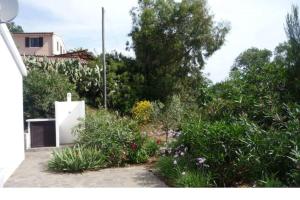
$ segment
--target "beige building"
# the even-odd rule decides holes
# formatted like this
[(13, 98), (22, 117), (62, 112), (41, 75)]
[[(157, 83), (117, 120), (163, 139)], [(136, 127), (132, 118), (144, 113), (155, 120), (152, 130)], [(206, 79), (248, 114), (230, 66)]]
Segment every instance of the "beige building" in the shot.
[(35, 33), (12, 33), (13, 38), (18, 49), (21, 55), (34, 56), (34, 55), (39, 56), (53, 56), (62, 54), (66, 53), (66, 52), (63, 40), (52, 32), (39, 32)]

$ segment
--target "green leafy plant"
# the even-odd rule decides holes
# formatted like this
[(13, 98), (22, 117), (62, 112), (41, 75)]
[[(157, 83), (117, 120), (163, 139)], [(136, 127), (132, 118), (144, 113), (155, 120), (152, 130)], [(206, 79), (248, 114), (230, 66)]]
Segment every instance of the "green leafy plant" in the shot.
[(171, 157), (166, 156), (162, 156), (158, 161), (156, 164), (156, 168), (158, 169), (159, 174), (165, 178), (166, 178), (166, 181), (172, 184), (174, 184), (174, 183), (178, 177), (180, 173), (177, 168), (174, 167), (174, 159)]
[(258, 183), (258, 187), (275, 188), (284, 187), (284, 185), (277, 177), (276, 179), (276, 175), (271, 175), (273, 176), (265, 176), (264, 179), (259, 181)]
[(142, 136), (139, 131), (137, 122), (125, 117), (121, 117), (117, 115), (104, 110), (100, 110), (86, 117), (85, 121), (77, 127), (74, 131), (75, 136), (77, 137), (77, 141), (81, 146), (88, 147), (93, 147), (98, 149), (107, 157), (108, 165), (111, 166), (118, 166), (122, 165), (127, 162), (136, 163), (140, 163), (145, 162), (149, 159), (150, 148), (148, 151), (145, 145), (147, 140), (148, 140), (147, 136)]
[(164, 108), (161, 119), (162, 124), (166, 134), (166, 141), (168, 142), (169, 135), (169, 131), (172, 130), (177, 130), (179, 129), (183, 113), (183, 110), (181, 101), (179, 96), (175, 96), (174, 94), (169, 100), (167, 104)]
[(146, 150), (147, 154), (151, 157), (151, 156), (155, 156), (158, 152), (159, 150), (159, 146), (158, 142), (159, 143), (157, 139), (149, 138), (144, 142), (144, 144), (143, 148)]
[(55, 151), (53, 152), (51, 160), (48, 163), (48, 167), (51, 171), (64, 172), (82, 172), (88, 170), (94, 170), (105, 167), (106, 165), (106, 159), (107, 159), (98, 149), (94, 148), (90, 148), (78, 146), (74, 146), (76, 147), (71, 147), (65, 148), (61, 150)]
[(209, 174), (205, 174), (200, 172), (194, 171), (190, 171), (188, 172), (184, 172), (176, 181), (176, 186), (179, 187), (209, 187), (213, 186), (212, 183), (212, 178)]
[(75, 90), (75, 85), (71, 84), (66, 76), (62, 75), (52, 72), (42, 72), (38, 70), (32, 70), (29, 74), (24, 81), (24, 115), (26, 119), (31, 118), (54, 117), (54, 101), (62, 101), (66, 100), (67, 93), (71, 93), (74, 100), (79, 99), (78, 95)]

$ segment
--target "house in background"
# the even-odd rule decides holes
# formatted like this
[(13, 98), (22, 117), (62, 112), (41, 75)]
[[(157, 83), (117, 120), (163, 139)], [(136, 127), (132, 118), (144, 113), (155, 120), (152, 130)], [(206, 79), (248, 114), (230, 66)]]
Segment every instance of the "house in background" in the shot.
[(12, 33), (14, 41), (21, 55), (32, 56), (53, 56), (62, 54), (66, 53), (66, 51), (64, 43), (62, 39), (58, 36), (52, 32), (33, 32), (31, 33)]
[(0, 187), (2, 187), (4, 183), (24, 159), (25, 155), (24, 150), (23, 103), (23, 76), (27, 76), (27, 72), (21, 57), (10, 33), (5, 24), (0, 24), (0, 90), (1, 94), (0, 103), (0, 125), (1, 129), (0, 134)]
[(57, 61), (78, 60), (82, 64), (87, 64), (89, 60), (94, 60), (95, 58), (93, 54), (84, 49), (73, 51), (67, 52), (62, 38), (61, 38), (52, 32), (33, 32), (31, 33), (12, 33), (12, 35), (19, 52), (22, 56), (33, 57), (37, 58), (38, 61), (43, 62), (46, 58), (46, 60)]

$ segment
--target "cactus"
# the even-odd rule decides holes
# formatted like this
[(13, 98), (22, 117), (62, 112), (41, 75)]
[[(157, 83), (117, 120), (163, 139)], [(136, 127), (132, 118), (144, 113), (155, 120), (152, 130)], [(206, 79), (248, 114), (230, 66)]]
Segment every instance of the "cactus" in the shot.
[(47, 72), (55, 72), (67, 76), (71, 82), (75, 84), (77, 88), (77, 92), (83, 97), (90, 97), (92, 98), (102, 96), (102, 83), (101, 76), (99, 76), (100, 71), (94, 66), (89, 67), (89, 66), (85, 64), (81, 64), (78, 60), (69, 59), (71, 60), (51, 60), (47, 58), (39, 58), (31, 56), (27, 56), (29, 57), (24, 57), (24, 62), (29, 72), (32, 70), (39, 70)]

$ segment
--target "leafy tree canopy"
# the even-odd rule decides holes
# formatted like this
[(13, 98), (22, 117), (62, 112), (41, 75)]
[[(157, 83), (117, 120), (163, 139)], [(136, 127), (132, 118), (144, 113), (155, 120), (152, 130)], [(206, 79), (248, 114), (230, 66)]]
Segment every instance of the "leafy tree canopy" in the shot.
[(230, 31), (227, 23), (217, 23), (213, 21), (213, 16), (209, 11), (206, 0), (185, 0), (178, 2), (171, 0), (138, 0), (138, 7), (132, 9), (131, 13), (133, 21), (133, 27), (130, 35), (132, 38), (132, 47), (135, 52), (137, 61), (140, 67), (145, 80), (144, 97), (153, 100), (165, 100), (164, 97), (170, 96), (174, 91), (174, 86), (183, 78), (195, 73), (199, 73), (205, 63), (205, 59), (208, 58), (224, 44), (226, 34)]
[(295, 99), (299, 104), (300, 100), (300, 28), (299, 9), (296, 5), (292, 7), (292, 12), (287, 15), (286, 20), (286, 33), (288, 38), (288, 42), (285, 45), (282, 52), (285, 52), (286, 56), (286, 63), (285, 63), (288, 69), (288, 85)]
[(11, 23), (7, 23), (7, 26), (10, 32), (15, 33), (23, 33), (24, 31), (22, 27), (22, 26), (15, 24), (15, 22), (9, 22)]
[(232, 71), (239, 70), (239, 71), (244, 73), (249, 71), (250, 70), (256, 68), (254, 69), (258, 70), (263, 66), (271, 61), (272, 52), (271, 51), (266, 49), (250, 48), (240, 54), (236, 59), (234, 64), (232, 68)]

